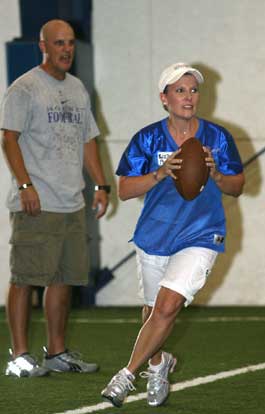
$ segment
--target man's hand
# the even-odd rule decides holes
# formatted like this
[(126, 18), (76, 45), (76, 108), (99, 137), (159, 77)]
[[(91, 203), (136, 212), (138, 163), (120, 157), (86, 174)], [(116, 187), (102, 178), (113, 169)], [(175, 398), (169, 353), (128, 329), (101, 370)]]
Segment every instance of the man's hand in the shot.
[(22, 209), (27, 215), (33, 216), (37, 216), (41, 211), (41, 207), (39, 197), (37, 192), (33, 186), (27, 188), (26, 189), (20, 190), (20, 198)]
[(96, 217), (98, 219), (102, 217), (106, 212), (109, 202), (109, 197), (106, 191), (104, 190), (97, 190), (96, 192), (95, 190), (94, 197), (92, 207), (93, 210), (97, 210)]

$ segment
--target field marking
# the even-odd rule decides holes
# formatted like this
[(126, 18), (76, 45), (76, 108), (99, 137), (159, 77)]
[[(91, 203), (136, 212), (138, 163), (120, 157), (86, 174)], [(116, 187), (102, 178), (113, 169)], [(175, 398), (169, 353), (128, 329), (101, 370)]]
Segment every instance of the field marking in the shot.
[[(196, 323), (206, 323), (227, 322), (265, 322), (265, 316), (253, 316), (239, 317), (235, 316), (229, 317), (216, 316), (216, 317), (194, 318), (176, 319), (175, 323), (195, 322)], [(98, 318), (93, 319), (87, 318), (70, 318), (69, 321), (70, 323), (85, 324), (141, 324), (141, 318), (111, 318), (113, 319), (107, 318)], [(45, 318), (32, 318), (32, 322), (39, 323), (44, 323), (46, 322)], [(0, 323), (7, 323), (7, 319), (0, 319)]]
[[(193, 378), (195, 379), (185, 381), (171, 385), (171, 392), (177, 392), (185, 389), (210, 383), (235, 376), (265, 369), (265, 363), (259, 363), (261, 364), (252, 365), (228, 371), (225, 371), (203, 377)], [(77, 409), (69, 410), (59, 413), (54, 414), (86, 414), (107, 409), (108, 408), (113, 408), (112, 404), (107, 402), (103, 402), (98, 404), (90, 406), (82, 407)], [(140, 393), (134, 396), (129, 396), (124, 404), (125, 405), (129, 403), (141, 400), (146, 398), (146, 393)]]
[[(265, 322), (265, 317), (252, 316), (254, 317), (220, 317), (213, 317), (197, 318), (193, 318), (181, 319), (177, 318), (175, 322), (177, 323), (194, 322), (200, 323), (230, 322)], [(82, 324), (84, 323), (93, 324), (140, 324), (142, 323), (140, 318), (111, 318), (113, 319), (107, 318), (98, 319), (82, 318), (69, 318), (69, 322), (75, 323), (74, 322)], [(36, 320), (33, 319), (33, 321), (38, 322), (45, 322), (45, 318), (41, 318)]]

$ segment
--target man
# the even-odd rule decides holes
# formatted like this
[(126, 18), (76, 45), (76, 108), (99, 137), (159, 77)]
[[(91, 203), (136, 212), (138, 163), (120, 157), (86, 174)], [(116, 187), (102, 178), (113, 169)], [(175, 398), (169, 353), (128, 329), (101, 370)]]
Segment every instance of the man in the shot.
[[(110, 187), (106, 185), (95, 138), (99, 132), (91, 111), (89, 97), (81, 81), (68, 73), (73, 61), (75, 45), (75, 38), (73, 30), (69, 24), (61, 20), (50, 20), (41, 29), (39, 46), (43, 54), (43, 61), (41, 65), (32, 69), (18, 79), (8, 88), (1, 107), (0, 126), (2, 130), (2, 147), (12, 174), (12, 185), (8, 195), (7, 204), (10, 211), (12, 229), (10, 261), (11, 277), (7, 303), (7, 313), (12, 343), (11, 359), (6, 368), (6, 375), (21, 376), (44, 376), (50, 371), (59, 371), (94, 372), (98, 368), (97, 364), (85, 362), (65, 348), (65, 336), (70, 302), (71, 286), (87, 284), (88, 267), (87, 262), (87, 240), (83, 190), (85, 186), (82, 171), (84, 166), (96, 184), (92, 208), (97, 209), (95, 217), (100, 218), (105, 214), (108, 204), (108, 192)], [(44, 301), (45, 316), (47, 323), (47, 344), (43, 364), (39, 365), (29, 352), (27, 335), (30, 307), (31, 287), (35, 286), (45, 286)]]

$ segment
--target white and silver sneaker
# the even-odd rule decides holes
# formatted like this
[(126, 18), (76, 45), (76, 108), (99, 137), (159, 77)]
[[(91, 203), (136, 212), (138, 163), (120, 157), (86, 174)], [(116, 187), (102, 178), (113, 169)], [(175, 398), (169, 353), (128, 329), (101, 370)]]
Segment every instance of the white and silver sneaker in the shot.
[(48, 370), (58, 372), (72, 372), (87, 373), (91, 373), (96, 372), (99, 368), (98, 364), (94, 363), (88, 363), (82, 360), (80, 354), (76, 352), (71, 352), (67, 350), (61, 353), (54, 355), (49, 355), (46, 347), (43, 347), (44, 353), (43, 366)]
[[(12, 359), (8, 362), (7, 367), (5, 371), (5, 375), (9, 376), (22, 377), (38, 377), (45, 376), (49, 374), (49, 370), (39, 365), (33, 356), (28, 353), (24, 353)], [(12, 358), (12, 351), (10, 348), (9, 352)]]
[(162, 405), (168, 396), (170, 388), (170, 385), (168, 380), (168, 376), (169, 372), (173, 372), (177, 363), (177, 359), (173, 357), (173, 355), (164, 351), (162, 355), (163, 364), (162, 368), (156, 372), (152, 370), (150, 366), (147, 371), (141, 372), (140, 375), (143, 378), (148, 378), (147, 385), (147, 399), (148, 405), (153, 406), (158, 406)]
[(121, 407), (123, 403), (129, 392), (135, 390), (135, 388), (132, 382), (135, 378), (132, 374), (130, 375), (127, 374), (125, 368), (121, 369), (111, 380), (105, 389), (102, 391), (101, 396), (106, 399), (110, 401), (113, 405), (117, 407)]

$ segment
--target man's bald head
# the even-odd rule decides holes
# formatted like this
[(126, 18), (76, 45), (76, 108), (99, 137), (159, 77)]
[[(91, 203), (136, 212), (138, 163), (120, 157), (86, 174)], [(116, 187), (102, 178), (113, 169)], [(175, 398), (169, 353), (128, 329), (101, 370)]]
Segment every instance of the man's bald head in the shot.
[(43, 61), (41, 65), (41, 68), (51, 75), (60, 80), (65, 78), (65, 73), (70, 70), (74, 56), (75, 44), (75, 35), (71, 26), (63, 20), (56, 19), (48, 21), (41, 29), (39, 45), (43, 55)]
[(54, 34), (63, 29), (67, 29), (66, 28), (71, 31), (72, 31), (74, 37), (74, 33), (73, 29), (70, 24), (69, 24), (63, 20), (58, 19), (54, 19), (49, 21), (43, 25), (40, 31), (40, 40), (42, 41), (46, 41), (53, 36), (54, 36)]

